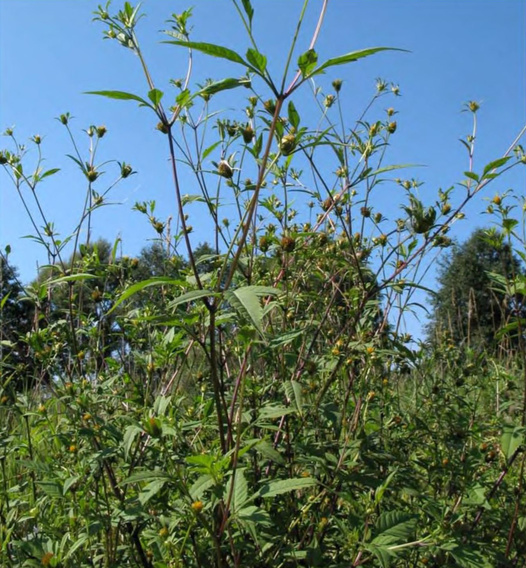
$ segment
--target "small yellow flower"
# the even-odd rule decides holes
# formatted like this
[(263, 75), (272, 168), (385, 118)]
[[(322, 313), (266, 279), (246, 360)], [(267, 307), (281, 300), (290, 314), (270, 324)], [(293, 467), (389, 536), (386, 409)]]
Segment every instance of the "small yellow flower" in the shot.
[(71, 453), (75, 453), (77, 450), (77, 446), (74, 444), (73, 444), (69, 446), (69, 452)]
[(191, 506), (194, 512), (198, 514), (201, 512), (204, 506), (204, 505), (202, 501), (198, 500), (199, 501), (194, 501)]
[(371, 355), (375, 352), (375, 348), (372, 346), (370, 346), (366, 348), (366, 350), (367, 354)]

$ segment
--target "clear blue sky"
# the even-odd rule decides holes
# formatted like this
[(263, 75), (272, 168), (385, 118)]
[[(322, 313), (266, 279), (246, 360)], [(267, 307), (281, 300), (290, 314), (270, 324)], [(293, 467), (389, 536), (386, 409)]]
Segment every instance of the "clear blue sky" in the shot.
[[(460, 111), (467, 100), (480, 100), (478, 143), (475, 171), (502, 154), (526, 122), (526, 3), (522, 0), (331, 0), (317, 47), (321, 59), (372, 46), (390, 46), (408, 49), (411, 53), (385, 52), (330, 72), (324, 80), (327, 86), (334, 77), (344, 79), (343, 96), (349, 124), (357, 116), (379, 77), (400, 85), (402, 96), (384, 106), (396, 105), (398, 128), (387, 162), (423, 164), (427, 167), (404, 173), (404, 177), (416, 176), (426, 183), (420, 191), (432, 201), (438, 187), (445, 188), (461, 180), (468, 161), (457, 140), (470, 132), (470, 116)], [(108, 89), (130, 91), (145, 96), (147, 89), (136, 58), (114, 42), (102, 40), (102, 25), (92, 22), (92, 14), (99, 2), (91, 0), (0, 0), (0, 131), (13, 125), (21, 142), (36, 134), (44, 137), (43, 149), (47, 167), (59, 167), (63, 170), (40, 187), (43, 202), (64, 237), (73, 227), (75, 215), (81, 208), (84, 182), (64, 154), (72, 152), (65, 130), (54, 118), (68, 110), (76, 119), (71, 125), (79, 133), (91, 124), (107, 126), (101, 157), (129, 162), (139, 172), (117, 188), (112, 197), (122, 205), (98, 211), (95, 218), (94, 237), (123, 238), (122, 253), (134, 256), (154, 235), (145, 220), (131, 208), (136, 201), (156, 199), (160, 219), (176, 213), (163, 138), (154, 128), (156, 118), (134, 104), (82, 94), (86, 91)], [(168, 89), (168, 79), (181, 77), (185, 70), (185, 50), (158, 43), (165, 37), (159, 34), (170, 14), (194, 5), (192, 40), (223, 44), (244, 53), (248, 43), (232, 3), (226, 0), (143, 1), (144, 18), (137, 31), (159, 88)], [(6, 175), (0, 171), (0, 246), (12, 245), (11, 261), (18, 267), (24, 282), (34, 278), (37, 263), (46, 263), (43, 251), (22, 236), (31, 233), (31, 226)], [(275, 71), (282, 66), (302, 2), (298, 0), (254, 0), (256, 38)], [(193, 85), (209, 77), (216, 79), (242, 74), (241, 68), (212, 58), (196, 57)], [(486, 205), (480, 198), (469, 207), (467, 221), (457, 226), (455, 235), (461, 238), (488, 221), (479, 214)], [(524, 169), (517, 169), (490, 188), (488, 195), (511, 188), (525, 194)], [(297, 54), (307, 49), (321, 2), (311, 0)], [(218, 96), (217, 108), (230, 108), (241, 98), (232, 91)], [(209, 239), (206, 220), (194, 221), (196, 241)], [(384, 207), (399, 208), (396, 197), (386, 198)], [(301, 113), (303, 101), (301, 93), (293, 99)], [(7, 138), (1, 137), (0, 148), (8, 146)], [(114, 0), (114, 10), (123, 4)]]

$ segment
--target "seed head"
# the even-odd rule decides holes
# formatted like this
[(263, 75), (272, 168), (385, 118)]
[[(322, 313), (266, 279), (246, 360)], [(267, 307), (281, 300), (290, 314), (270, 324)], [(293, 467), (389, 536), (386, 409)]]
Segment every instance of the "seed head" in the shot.
[(233, 169), (229, 163), (225, 160), (221, 160), (217, 166), (217, 170), (220, 176), (225, 178), (230, 180), (233, 176)]

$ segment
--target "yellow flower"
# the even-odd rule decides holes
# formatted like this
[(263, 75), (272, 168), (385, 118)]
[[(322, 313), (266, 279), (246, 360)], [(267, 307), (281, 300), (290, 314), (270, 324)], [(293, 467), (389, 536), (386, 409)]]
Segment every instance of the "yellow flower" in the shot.
[(194, 512), (198, 514), (201, 512), (204, 506), (204, 505), (202, 501), (198, 500), (199, 501), (194, 501), (191, 506)]

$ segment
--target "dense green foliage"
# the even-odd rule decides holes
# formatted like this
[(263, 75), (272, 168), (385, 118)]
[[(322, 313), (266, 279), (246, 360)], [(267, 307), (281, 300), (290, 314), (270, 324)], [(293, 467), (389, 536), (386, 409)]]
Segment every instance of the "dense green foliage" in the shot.
[[(472, 171), (475, 131), (463, 141), (471, 164), (459, 185), (466, 196), (455, 206), (450, 191), (439, 190), (435, 204), (423, 203), (418, 194), (419, 180), (384, 178), (403, 166), (385, 166), (385, 155), (397, 128), (393, 106), (376, 113), (379, 98), (399, 96), (399, 88), (379, 79), (364, 113), (351, 129), (341, 121), (342, 81), (323, 82), (326, 70), (379, 53), (388, 48), (365, 49), (320, 62), (313, 45), (297, 57), (297, 71), (288, 68), (298, 47), (295, 34), (283, 77), (272, 77), (253, 35), (251, 1), (234, 2), (252, 45), (244, 56), (224, 47), (189, 40), (189, 11), (172, 15), (168, 44), (222, 58), (245, 68), (247, 75), (199, 85), (193, 92), (189, 81), (172, 81), (174, 107), (165, 107), (134, 32), (141, 13), (127, 2), (117, 15), (100, 6), (95, 18), (105, 26), (105, 35), (137, 55), (149, 85), (145, 95), (103, 90), (94, 94), (146, 106), (166, 142), (176, 198), (174, 226), (155, 217), (155, 202), (136, 203), (158, 239), (135, 259), (118, 255), (119, 243), (92, 242), (91, 220), (111, 189), (134, 173), (130, 165), (118, 163), (117, 179), (104, 188), (97, 152), (107, 128), (88, 127), (89, 150), (82, 156), (68, 114), (59, 117), (74, 145), (74, 160), (85, 183), (84, 208), (75, 231), (62, 242), (39, 202), (40, 185), (59, 168), (42, 171), (41, 137), (31, 139), (39, 151), (35, 168), (10, 129), (11, 149), (0, 151), (0, 162), (22, 199), (29, 188), (37, 206), (27, 208), (38, 240), (49, 256), (49, 264), (26, 290), (33, 316), (29, 328), (2, 321), (5, 346), (0, 364), (0, 564), (7, 567), (199, 568), (324, 566), (328, 568), (442, 566), (470, 568), (525, 566), (526, 538), (524, 471), (526, 352), (521, 311), (509, 311), (494, 341), (515, 340), (515, 348), (498, 355), (442, 336), (431, 346), (416, 346), (400, 327), (429, 257), (452, 244), (446, 233), (463, 216), (462, 209), (499, 175), (526, 162), (520, 145), (478, 172)], [(524, 244), (516, 227), (525, 225), (500, 198), (490, 212), (497, 215), (510, 256)], [(524, 274), (505, 270), (492, 279), (499, 298), (518, 299), (526, 290)], [(389, 218), (375, 200), (377, 187), (392, 182), (403, 192), (400, 218)], [(223, 89), (250, 88), (244, 108), (217, 115), (214, 104)], [(307, 81), (321, 81), (314, 93), (321, 117), (303, 114), (296, 94)], [(209, 244), (193, 244), (191, 221), (205, 212), (212, 228)], [(18, 310), (21, 292), (11, 271), (3, 281), (11, 293), (3, 308)], [(199, 193), (183, 196), (178, 180), (181, 167), (193, 176)], [(28, 381), (20, 386), (15, 344), (21, 344), (30, 363), (23, 369)], [(474, 117), (479, 105), (470, 102), (467, 107)]]
[(522, 271), (519, 259), (513, 254), (510, 244), (504, 241), (504, 235), (494, 231), (478, 229), (461, 245), (456, 245), (440, 266), (438, 278), (439, 289), (432, 298), (433, 316), (429, 331), (431, 337), (444, 333), (456, 343), (464, 343), (468, 346), (482, 346), (489, 350), (501, 346), (497, 339), (498, 332), (515, 315), (525, 316), (521, 297), (509, 298), (503, 290), (496, 288), (491, 275), (498, 274), (509, 280), (521, 275)]

